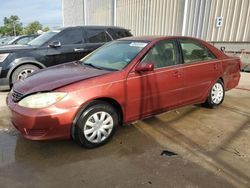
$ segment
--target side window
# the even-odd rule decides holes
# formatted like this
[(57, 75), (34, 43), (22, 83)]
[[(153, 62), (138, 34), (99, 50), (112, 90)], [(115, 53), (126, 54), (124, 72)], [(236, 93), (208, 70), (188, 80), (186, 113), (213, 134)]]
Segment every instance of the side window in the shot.
[(111, 35), (113, 39), (118, 39), (119, 38), (114, 29), (109, 29), (107, 30), (110, 35)]
[(103, 29), (86, 29), (86, 35), (89, 42), (90, 43), (101, 43), (110, 41), (111, 39)]
[(132, 35), (129, 31), (120, 29), (108, 29), (108, 31), (112, 37), (113, 39), (117, 39), (120, 38), (132, 36)]
[(183, 54), (184, 62), (186, 64), (194, 62), (203, 61), (214, 59), (216, 59), (215, 55), (214, 55), (205, 47), (201, 44), (196, 41), (195, 41), (188, 39), (181, 39), (180, 42)]
[(25, 38), (22, 38), (15, 43), (18, 44), (23, 45), (28, 43), (29, 42), (29, 38), (27, 37), (23, 37)]
[(84, 41), (82, 41), (83, 33), (81, 28), (76, 28), (78, 29), (65, 30), (62, 35), (59, 36), (56, 40), (60, 41), (62, 45), (75, 44), (80, 44)]
[(36, 36), (31, 36), (30, 38), (29, 36), (29, 41), (30, 41), (36, 38)]
[(177, 47), (175, 41), (165, 40), (167, 41), (162, 41), (158, 43), (148, 51), (148, 52), (144, 57), (141, 62), (142, 63), (146, 62), (151, 61), (154, 63), (154, 67), (157, 68), (166, 67), (168, 66), (180, 64), (180, 61), (179, 56), (177, 51)]

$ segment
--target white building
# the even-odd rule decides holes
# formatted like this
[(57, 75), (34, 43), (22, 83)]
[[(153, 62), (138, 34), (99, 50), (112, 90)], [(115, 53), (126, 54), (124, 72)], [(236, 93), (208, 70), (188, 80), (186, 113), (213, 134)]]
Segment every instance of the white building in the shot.
[(133, 35), (181, 35), (197, 37), (208, 41), (215, 42), (216, 45), (222, 45), (227, 46), (227, 51), (238, 51), (242, 49), (246, 49), (250, 52), (250, 0), (62, 0), (63, 18), (63, 26), (84, 25), (115, 25), (130, 29)]

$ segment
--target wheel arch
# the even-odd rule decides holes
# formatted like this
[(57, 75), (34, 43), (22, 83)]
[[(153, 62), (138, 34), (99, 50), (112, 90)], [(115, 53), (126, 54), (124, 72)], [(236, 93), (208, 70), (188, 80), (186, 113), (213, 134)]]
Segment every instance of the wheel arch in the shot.
[(119, 102), (112, 98), (108, 97), (101, 97), (99, 98), (95, 98), (88, 102), (79, 109), (73, 120), (72, 126), (71, 129), (71, 137), (75, 138), (74, 137), (74, 135), (75, 125), (76, 125), (79, 118), (86, 109), (98, 103), (99, 102), (105, 102), (109, 104), (115, 108), (118, 112), (119, 125), (123, 123), (124, 113), (123, 115), (123, 110)]
[(218, 80), (221, 80), (224, 85), (224, 80), (222, 76), (218, 78), (220, 79)]
[(12, 80), (11, 79), (13, 74), (16, 69), (24, 65), (32, 65), (36, 66), (41, 69), (45, 68), (45, 66), (41, 63), (37, 61), (27, 60), (28, 61), (24, 61), (20, 62), (14, 64), (16, 65), (12, 67), (9, 71), (7, 77), (9, 81), (10, 84), (12, 84)]

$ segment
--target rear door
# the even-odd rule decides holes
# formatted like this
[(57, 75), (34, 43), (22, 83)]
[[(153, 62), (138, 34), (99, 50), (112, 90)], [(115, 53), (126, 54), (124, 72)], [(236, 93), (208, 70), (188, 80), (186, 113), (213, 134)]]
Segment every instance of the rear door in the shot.
[(219, 66), (221, 66), (220, 62), (216, 58), (216, 56), (209, 51), (210, 50), (196, 40), (190, 39), (180, 39), (179, 42), (182, 50), (184, 65), (183, 63), (184, 83), (184, 90), (183, 103), (190, 103), (197, 102), (201, 101), (210, 88), (211, 85), (220, 74), (220, 70), (221, 70)]
[(130, 72), (127, 79), (127, 116), (128, 120), (132, 120), (139, 119), (147, 115), (161, 111), (167, 108), (171, 108), (180, 104), (182, 100), (183, 91), (183, 78), (182, 67), (180, 59), (176, 41), (174, 40), (166, 40), (164, 41), (158, 42), (155, 46), (151, 48), (143, 58), (140, 63), (145, 63), (150, 62), (154, 63), (154, 70), (152, 71), (139, 73), (134, 71)]

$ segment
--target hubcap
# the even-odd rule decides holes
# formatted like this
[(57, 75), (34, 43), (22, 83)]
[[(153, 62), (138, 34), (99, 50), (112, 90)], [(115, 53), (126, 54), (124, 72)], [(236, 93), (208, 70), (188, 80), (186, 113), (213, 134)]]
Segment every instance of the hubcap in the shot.
[(17, 79), (18, 80), (24, 79), (25, 78), (30, 74), (35, 71), (33, 70), (35, 69), (26, 69), (24, 70), (23, 70), (18, 74)]
[(99, 143), (105, 140), (109, 136), (112, 131), (114, 125), (112, 116), (108, 113), (103, 111), (99, 112), (97, 112), (90, 116), (87, 120), (85, 124), (83, 132), (87, 140), (93, 143)]
[(214, 104), (218, 104), (222, 101), (223, 97), (224, 94), (222, 85), (218, 83), (216, 83), (212, 88), (211, 97), (212, 95), (212, 100)]

